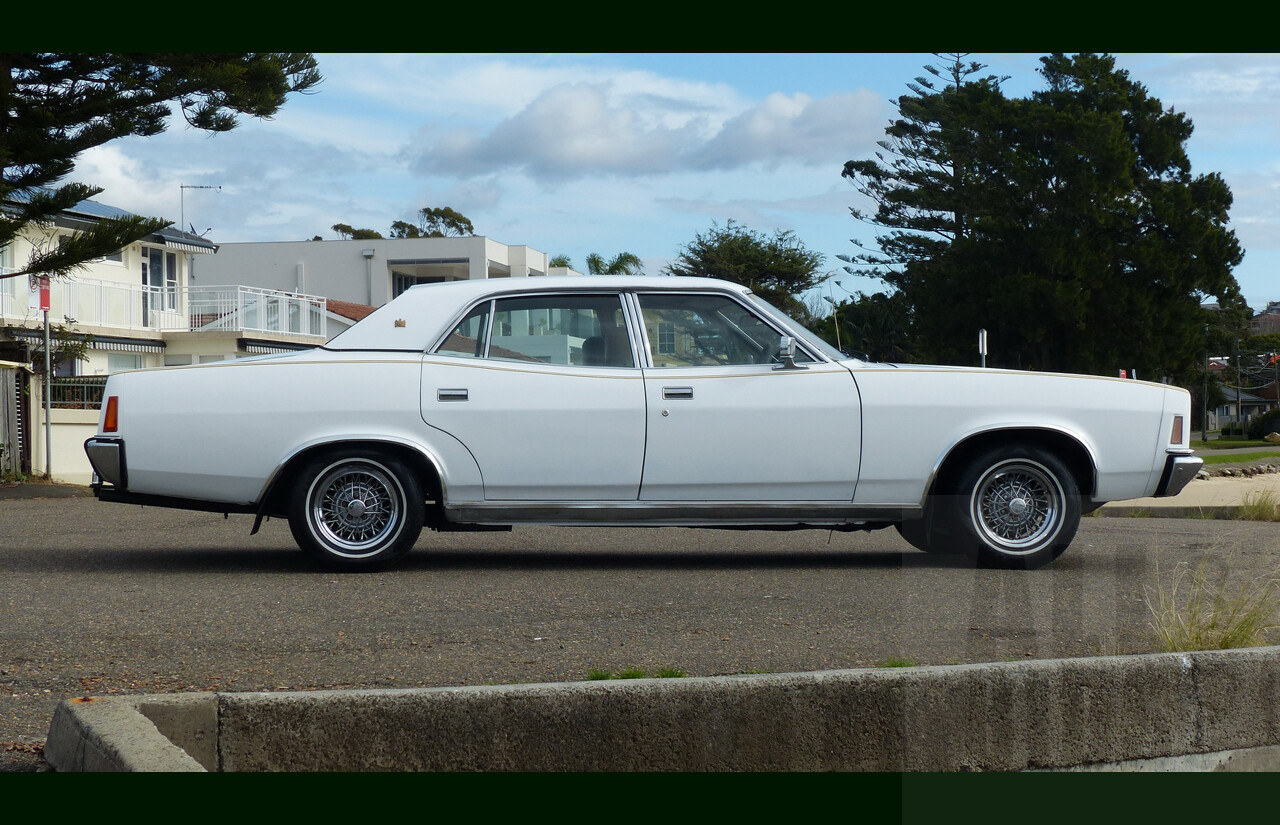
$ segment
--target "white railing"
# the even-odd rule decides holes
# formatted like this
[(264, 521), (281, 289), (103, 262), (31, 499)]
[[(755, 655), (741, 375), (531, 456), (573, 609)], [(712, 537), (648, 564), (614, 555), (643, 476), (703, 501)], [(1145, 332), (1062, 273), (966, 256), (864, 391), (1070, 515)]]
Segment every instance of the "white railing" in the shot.
[[(77, 279), (54, 281), (51, 287), (50, 317), (59, 321), (66, 317), (85, 325), (129, 329), (165, 331), (238, 331), (288, 333), (319, 338), (325, 338), (326, 299), (318, 297), (241, 286), (157, 287)], [(39, 314), (28, 308), (27, 277), (0, 279), (0, 317), (17, 320), (29, 318)]]
[(191, 287), (186, 290), (189, 323), (192, 330), (234, 330), (290, 333), (316, 337), (325, 337), (326, 298), (239, 286), (211, 286), (207, 287)]

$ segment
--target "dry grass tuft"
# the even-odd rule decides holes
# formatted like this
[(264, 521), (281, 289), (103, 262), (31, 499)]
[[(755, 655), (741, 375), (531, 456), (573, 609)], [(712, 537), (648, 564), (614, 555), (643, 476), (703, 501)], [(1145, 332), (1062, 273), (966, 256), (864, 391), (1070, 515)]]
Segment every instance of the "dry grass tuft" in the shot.
[(1148, 589), (1145, 599), (1153, 617), (1152, 626), (1159, 649), (1168, 652), (1226, 649), (1268, 645), (1266, 634), (1280, 627), (1276, 618), (1280, 603), (1280, 571), (1228, 587), (1229, 566), (1223, 560), (1209, 552), (1193, 567), (1185, 562), (1179, 563), (1165, 581), (1158, 572), (1155, 593)]
[(1246, 496), (1235, 512), (1235, 518), (1241, 520), (1264, 521), (1280, 521), (1280, 500), (1273, 491), (1257, 491)]

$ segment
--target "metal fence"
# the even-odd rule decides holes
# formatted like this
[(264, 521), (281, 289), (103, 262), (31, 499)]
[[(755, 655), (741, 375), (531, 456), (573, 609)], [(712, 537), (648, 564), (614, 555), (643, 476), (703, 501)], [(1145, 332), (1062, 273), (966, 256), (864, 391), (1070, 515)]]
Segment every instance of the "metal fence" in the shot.
[(50, 386), (51, 407), (55, 408), (68, 409), (98, 409), (101, 405), (107, 376), (78, 376), (76, 377), (53, 377)]

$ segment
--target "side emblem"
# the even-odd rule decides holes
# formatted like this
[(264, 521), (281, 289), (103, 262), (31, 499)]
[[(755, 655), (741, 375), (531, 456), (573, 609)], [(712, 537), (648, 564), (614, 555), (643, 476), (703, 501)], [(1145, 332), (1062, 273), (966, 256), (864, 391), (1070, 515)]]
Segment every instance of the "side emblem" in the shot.
[(402, 328), (406, 327), (406, 321), (403, 319), (396, 319), (394, 322), (394, 326), (397, 328)]

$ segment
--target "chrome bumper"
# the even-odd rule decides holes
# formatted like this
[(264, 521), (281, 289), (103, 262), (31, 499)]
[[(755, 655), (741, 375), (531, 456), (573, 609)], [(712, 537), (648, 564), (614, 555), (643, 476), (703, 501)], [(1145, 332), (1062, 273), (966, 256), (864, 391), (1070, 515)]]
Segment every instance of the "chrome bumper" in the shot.
[(1183, 455), (1170, 455), (1167, 459), (1165, 468), (1155, 495), (1157, 497), (1164, 497), (1175, 496), (1193, 479), (1200, 470), (1204, 463), (1202, 458), (1192, 455)]
[(127, 489), (127, 474), (123, 440), (95, 437), (87, 440), (84, 445), (85, 452), (94, 471), (93, 487), (99, 488), (104, 482), (117, 490)]

